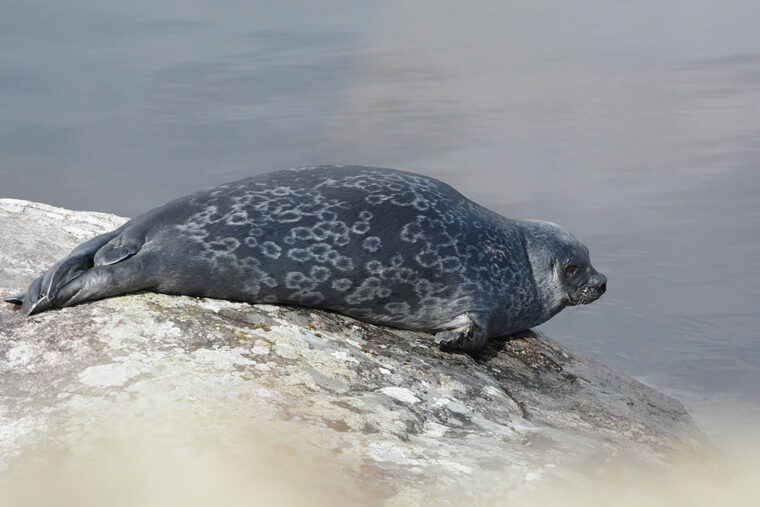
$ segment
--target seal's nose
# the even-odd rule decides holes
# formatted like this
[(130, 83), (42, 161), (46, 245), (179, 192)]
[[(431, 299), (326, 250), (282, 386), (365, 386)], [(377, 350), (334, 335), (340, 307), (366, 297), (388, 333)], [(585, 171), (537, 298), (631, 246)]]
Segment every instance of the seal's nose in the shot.
[(606, 290), (607, 279), (605, 275), (598, 273), (598, 286), (601, 293), (604, 293)]

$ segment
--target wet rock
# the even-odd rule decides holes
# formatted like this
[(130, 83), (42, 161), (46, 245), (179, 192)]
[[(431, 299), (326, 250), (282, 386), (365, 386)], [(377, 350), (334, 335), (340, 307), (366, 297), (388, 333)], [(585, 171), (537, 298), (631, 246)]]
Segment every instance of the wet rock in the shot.
[[(9, 474), (44, 449), (71, 454), (108, 434), (126, 440), (149, 432), (161, 440), (187, 446), (201, 438), (222, 439), (222, 445), (237, 449), (242, 428), (275, 428), (267, 434), (267, 446), (308, 446), (328, 453), (345, 478), (384, 502), (400, 504), (422, 498), (482, 500), (504, 497), (520, 486), (549, 474), (561, 474), (567, 464), (607, 460), (623, 454), (654, 465), (685, 444), (698, 446), (699, 435), (682, 404), (598, 362), (575, 355), (549, 339), (531, 332), (492, 341), (478, 357), (437, 350), (431, 335), (378, 327), (321, 311), (145, 293), (109, 299), (24, 318), (12, 304), (0, 305), (0, 469)], [(0, 198), (0, 296), (16, 292), (80, 242), (120, 225), (126, 219), (98, 213), (74, 212), (30, 202)]]

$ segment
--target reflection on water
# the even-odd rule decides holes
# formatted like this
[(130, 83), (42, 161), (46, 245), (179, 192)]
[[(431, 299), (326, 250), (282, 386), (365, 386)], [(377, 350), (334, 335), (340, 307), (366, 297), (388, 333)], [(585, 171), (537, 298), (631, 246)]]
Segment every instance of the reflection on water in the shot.
[(442, 178), (478, 201), (509, 216), (548, 219), (565, 225), (589, 245), (594, 264), (609, 277), (608, 294), (589, 308), (570, 309), (542, 327), (552, 337), (681, 397), (713, 436), (721, 436), (722, 422), (713, 417), (717, 399), (747, 406), (747, 418), (758, 418), (760, 353), (757, 337), (760, 276), (755, 264), (760, 255), (760, 30), (755, 29), (760, 9), (754, 2), (635, 2), (624, 5), (602, 2), (481, 2), (476, 7), (462, 2), (214, 2), (135, 2), (107, 8), (94, 0), (59, 3), (0, 0), (0, 88), (0, 142), (2, 195), (131, 215), (184, 192), (272, 169), (302, 164), (340, 162), (399, 167)]

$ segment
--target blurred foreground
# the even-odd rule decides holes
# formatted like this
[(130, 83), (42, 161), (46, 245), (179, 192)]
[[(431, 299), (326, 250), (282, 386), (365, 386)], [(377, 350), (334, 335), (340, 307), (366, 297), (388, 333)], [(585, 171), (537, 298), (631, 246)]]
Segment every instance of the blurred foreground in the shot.
[[(178, 446), (155, 437), (155, 427), (144, 428), (144, 438), (124, 440), (105, 428), (101, 439), (91, 447), (63, 456), (50, 449), (43, 455), (27, 455), (22, 471), (8, 476), (0, 484), (0, 505), (7, 507), (54, 505), (70, 506), (150, 507), (223, 505), (229, 507), (253, 505), (465, 505), (477, 501), (489, 505), (591, 506), (705, 506), (724, 505), (754, 507), (760, 503), (760, 460), (747, 460), (747, 456), (760, 457), (758, 439), (747, 440), (747, 451), (742, 459), (735, 456), (676, 458), (667, 466), (647, 467), (633, 465), (622, 457), (606, 462), (579, 466), (543, 477), (537, 475), (517, 484), (506, 494), (496, 496), (486, 488), (476, 498), (438, 497), (435, 488), (406, 488), (394, 494), (371, 480), (373, 471), (365, 471), (367, 481), (357, 482), (341, 471), (339, 455), (321, 450), (309, 444), (310, 436), (295, 425), (287, 428), (290, 445), (282, 445), (284, 426), (260, 425), (255, 428), (246, 428), (246, 421), (224, 421), (237, 429), (223, 434), (215, 433)], [(166, 422), (193, 426), (193, 414), (188, 412), (186, 420)], [(497, 485), (504, 476), (491, 471), (489, 478)]]

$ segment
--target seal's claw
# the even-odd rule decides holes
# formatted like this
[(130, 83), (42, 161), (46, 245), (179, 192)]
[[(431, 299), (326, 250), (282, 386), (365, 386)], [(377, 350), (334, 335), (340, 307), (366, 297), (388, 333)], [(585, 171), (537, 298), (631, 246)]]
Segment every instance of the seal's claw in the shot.
[(434, 338), (437, 343), (442, 346), (452, 345), (458, 341), (461, 336), (461, 332), (458, 332), (458, 330), (451, 330), (447, 331), (442, 331), (435, 334)]

